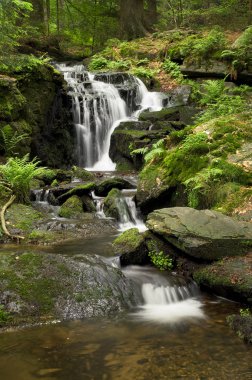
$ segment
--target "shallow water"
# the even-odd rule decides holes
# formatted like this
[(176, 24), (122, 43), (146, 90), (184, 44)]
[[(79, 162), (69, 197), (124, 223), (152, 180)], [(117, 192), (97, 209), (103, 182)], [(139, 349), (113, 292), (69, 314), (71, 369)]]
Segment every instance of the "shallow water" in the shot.
[(120, 315), (112, 319), (101, 319), (71, 322), (33, 328), (0, 334), (0, 379), (5, 380), (24, 380), (39, 379), (50, 380), (54, 379), (67, 380), (91, 379), (96, 380), (124, 380), (201, 379), (220, 379), (245, 380), (252, 379), (252, 365), (251, 360), (252, 348), (243, 344), (227, 326), (225, 320), (226, 315), (237, 309), (237, 305), (226, 301), (205, 296), (203, 300), (205, 312), (207, 316), (206, 320), (191, 320), (176, 324), (172, 323), (165, 324), (151, 323), (136, 320), (133, 315)]
[[(31, 380), (35, 379), (52, 380), (160, 380), (166, 379), (213, 380), (248, 380), (252, 379), (252, 347), (244, 344), (229, 328), (226, 323), (226, 316), (239, 310), (239, 305), (204, 293), (184, 301), (167, 305), (146, 305), (134, 310), (105, 319), (97, 319), (59, 323), (0, 333), (0, 380)], [(93, 238), (65, 243), (46, 250), (67, 255), (94, 253), (107, 257), (111, 256), (111, 242), (113, 236), (101, 236), (100, 239)], [(133, 277), (156, 275), (160, 283), (162, 274), (155, 274), (152, 269), (133, 269)], [(125, 270), (127, 276), (132, 276), (132, 267)], [(17, 251), (28, 250), (24, 247), (18, 247)], [(8, 249), (14, 250), (13, 246)]]

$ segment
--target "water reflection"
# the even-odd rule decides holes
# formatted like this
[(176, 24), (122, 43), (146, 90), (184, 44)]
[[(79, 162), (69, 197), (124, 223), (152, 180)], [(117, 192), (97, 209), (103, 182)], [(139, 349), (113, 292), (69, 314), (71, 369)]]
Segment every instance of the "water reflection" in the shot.
[(215, 302), (214, 298), (204, 298), (204, 309), (208, 317), (206, 320), (199, 320), (193, 323), (189, 321), (174, 325), (163, 325), (147, 322), (133, 320), (126, 315), (120, 315), (113, 319), (80, 321), (28, 329), (11, 333), (5, 333), (0, 336), (0, 380), (31, 380), (36, 379), (55, 380), (131, 380), (196, 379), (241, 380), (251, 380), (252, 376), (251, 354), (252, 348), (243, 344), (226, 325), (225, 319), (226, 315), (233, 312), (237, 305), (223, 300)]

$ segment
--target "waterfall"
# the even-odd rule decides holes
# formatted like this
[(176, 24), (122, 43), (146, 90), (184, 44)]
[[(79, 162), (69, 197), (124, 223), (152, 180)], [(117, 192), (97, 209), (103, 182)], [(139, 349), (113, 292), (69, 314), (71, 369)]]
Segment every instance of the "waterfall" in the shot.
[(120, 214), (119, 231), (123, 232), (131, 228), (138, 228), (140, 232), (146, 231), (147, 229), (145, 225), (139, 216), (137, 210), (136, 205), (134, 199), (134, 197), (130, 196), (126, 196), (124, 197), (118, 198), (117, 202), (117, 206), (120, 212)]
[(85, 71), (84, 66), (80, 65), (70, 67), (63, 64), (57, 65), (58, 69), (64, 73), (64, 77), (68, 84), (68, 93), (72, 99), (72, 106), (73, 120), (76, 128), (77, 148), (78, 165), (93, 170), (114, 170), (115, 166), (110, 159), (108, 154), (111, 134), (119, 121), (127, 118), (127, 109), (125, 101), (121, 98), (118, 90), (114, 85), (95, 80), (93, 75)]
[(183, 320), (204, 318), (205, 316), (202, 310), (202, 304), (198, 298), (198, 287), (192, 282), (187, 284), (180, 278), (168, 274), (162, 275), (153, 268), (133, 266), (123, 268), (123, 273), (134, 281), (142, 296), (143, 302), (136, 313), (132, 314), (136, 319), (162, 323), (177, 323), (183, 321)]
[[(79, 166), (84, 167), (89, 170), (98, 171), (114, 171), (116, 166), (109, 157), (109, 151), (111, 134), (121, 121), (133, 119), (135, 120), (144, 109), (148, 109), (152, 111), (157, 111), (163, 109), (164, 99), (168, 99), (165, 94), (158, 92), (149, 92), (143, 82), (139, 79), (127, 73), (110, 73), (92, 74), (86, 71), (83, 65), (68, 66), (65, 64), (57, 64), (56, 67), (64, 74), (64, 78), (68, 85), (68, 93), (72, 100), (72, 108), (73, 120), (76, 131), (76, 138), (77, 142), (76, 153)], [(170, 106), (167, 102), (166, 106)]]

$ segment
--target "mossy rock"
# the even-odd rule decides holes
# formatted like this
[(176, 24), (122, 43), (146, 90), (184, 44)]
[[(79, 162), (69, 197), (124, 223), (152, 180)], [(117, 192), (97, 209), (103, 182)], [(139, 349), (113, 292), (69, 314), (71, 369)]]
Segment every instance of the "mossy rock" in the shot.
[(108, 194), (104, 200), (104, 212), (107, 217), (111, 217), (119, 221), (120, 219), (120, 212), (118, 208), (118, 202), (120, 198), (121, 200), (122, 195), (120, 190), (116, 189), (111, 189)]
[(197, 210), (186, 207), (174, 207), (157, 210), (148, 215), (147, 225), (151, 231), (161, 236), (177, 248), (195, 260), (209, 261), (217, 260), (227, 256), (237, 256), (249, 252), (252, 246), (252, 223), (241, 222), (217, 212), (208, 210)]
[(42, 218), (42, 214), (36, 210), (32, 206), (21, 204), (12, 204), (10, 208), (8, 208), (6, 214), (5, 218), (7, 223), (8, 228), (12, 234), (19, 234), (20, 232), (25, 235), (35, 227), (38, 221)]
[(126, 231), (114, 240), (113, 245), (113, 249), (115, 254), (120, 256), (120, 262), (122, 266), (131, 265), (144, 265), (150, 262), (148, 255), (148, 251), (145, 244), (145, 239), (144, 234), (140, 233), (136, 227)]
[[(146, 163), (139, 176), (138, 189), (136, 196), (138, 205), (145, 214), (159, 207), (188, 206), (200, 209), (216, 209), (231, 216), (234, 211), (247, 197), (247, 192), (242, 190), (251, 186), (251, 170), (248, 166), (250, 161), (252, 134), (251, 123), (252, 115), (249, 111), (240, 114), (217, 118), (193, 128), (188, 127), (180, 131), (172, 132), (166, 140), (166, 148), (162, 155), (157, 155), (150, 161)], [(225, 188), (228, 183), (232, 184), (229, 189)], [(237, 198), (237, 190), (240, 194)], [(239, 202), (234, 201), (239, 198)]]
[(106, 196), (112, 189), (116, 189), (120, 190), (125, 189), (132, 189), (133, 185), (129, 182), (122, 178), (116, 177), (108, 179), (107, 179), (96, 185), (95, 190), (96, 195), (101, 196)]
[(81, 200), (78, 196), (74, 195), (72, 196), (66, 200), (60, 208), (59, 213), (58, 213), (60, 217), (69, 218), (73, 217), (77, 217), (79, 214), (83, 213), (83, 205)]
[(58, 194), (62, 194), (57, 197), (54, 191), (52, 190), (53, 193), (56, 197), (59, 204), (63, 204), (67, 199), (75, 195), (79, 197), (84, 196), (82, 195), (87, 195), (96, 188), (96, 186), (94, 182), (89, 182), (91, 183), (81, 184), (83, 185), (78, 185), (71, 189), (66, 191), (64, 188), (60, 189), (57, 189), (56, 192)]
[(72, 169), (73, 178), (74, 177), (80, 179), (84, 182), (85, 181), (94, 181), (95, 177), (95, 175), (93, 173), (86, 170), (80, 167), (74, 166)]
[(71, 258), (45, 253), (27, 252), (20, 254), (1, 251), (0, 256), (0, 304), (5, 305), (4, 311), (10, 316), (4, 325), (18, 325), (35, 323), (58, 319), (79, 319), (87, 317), (106, 316), (125, 310), (137, 303), (136, 297), (130, 281), (124, 277), (121, 271), (107, 264), (97, 256), (75, 256)]
[(165, 108), (160, 111), (156, 111), (152, 112), (148, 111), (145, 111), (140, 114), (139, 119), (141, 121), (150, 121), (154, 123), (160, 121), (179, 121), (180, 119), (180, 107), (173, 107), (169, 108)]
[(13, 121), (18, 119), (20, 111), (24, 109), (26, 104), (26, 100), (20, 91), (17, 86), (17, 80), (11, 77), (0, 75), (0, 119), (7, 121)]
[(200, 269), (194, 273), (193, 277), (199, 286), (221, 296), (251, 305), (252, 305), (252, 254), (240, 257), (226, 258), (218, 262)]
[(239, 337), (247, 343), (248, 343), (252, 344), (252, 315), (243, 316), (239, 315), (231, 315), (227, 317), (227, 321), (229, 325), (236, 333)]

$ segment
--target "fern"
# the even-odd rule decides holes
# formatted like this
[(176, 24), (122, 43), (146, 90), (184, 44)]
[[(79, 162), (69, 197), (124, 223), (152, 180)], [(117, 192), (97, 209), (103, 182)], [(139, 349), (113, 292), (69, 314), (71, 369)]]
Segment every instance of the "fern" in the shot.
[(42, 167), (38, 167), (40, 162), (35, 158), (31, 161), (29, 161), (29, 154), (28, 154), (21, 158), (15, 157), (9, 158), (6, 164), (0, 166), (0, 174), (2, 178), (1, 183), (6, 189), (11, 190), (16, 197), (19, 202), (23, 203), (27, 203), (29, 200), (30, 185), (31, 181), (34, 177), (43, 174), (47, 168)]
[(140, 154), (144, 155), (149, 151), (149, 147), (142, 147), (144, 148), (139, 148), (132, 151), (130, 153), (131, 156), (138, 154)]
[(13, 135), (13, 133), (12, 129), (9, 125), (5, 126), (1, 131), (2, 143), (0, 141), (0, 146), (4, 151), (7, 157), (17, 154), (16, 148), (20, 142), (25, 140), (30, 137), (27, 133), (19, 134), (16, 130)]

